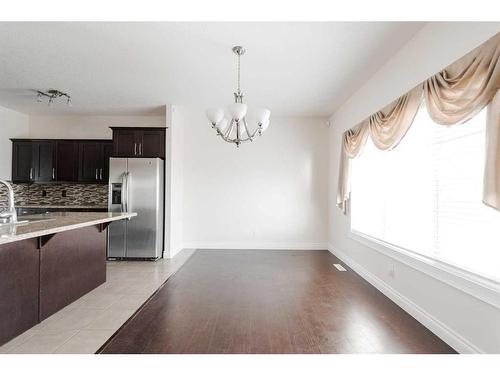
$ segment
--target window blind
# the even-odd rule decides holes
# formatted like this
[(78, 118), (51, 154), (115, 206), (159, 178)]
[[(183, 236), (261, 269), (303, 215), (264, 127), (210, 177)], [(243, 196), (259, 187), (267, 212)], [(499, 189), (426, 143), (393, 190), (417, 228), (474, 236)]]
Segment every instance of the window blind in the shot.
[(482, 203), (482, 183), (484, 164), (486, 109), (466, 123), (449, 127), (435, 124), (429, 117), (425, 108), (421, 107), (409, 132), (396, 149), (389, 152), (379, 151), (369, 139), (362, 155), (352, 161), (351, 196), (351, 229), (394, 245), (450, 264), (500, 282), (500, 213)]

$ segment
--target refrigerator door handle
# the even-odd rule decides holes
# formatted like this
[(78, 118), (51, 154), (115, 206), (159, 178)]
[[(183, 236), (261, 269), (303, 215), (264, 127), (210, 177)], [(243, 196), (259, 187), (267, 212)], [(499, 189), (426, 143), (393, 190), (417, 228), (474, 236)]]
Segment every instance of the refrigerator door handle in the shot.
[(126, 202), (126, 197), (127, 191), (126, 186), (127, 180), (126, 175), (127, 177), (127, 172), (124, 172), (122, 175), (121, 197), (121, 210), (122, 212), (126, 212), (127, 211)]
[[(130, 185), (131, 179), (130, 180), (131, 174), (130, 172), (126, 172), (126, 208), (126, 212), (129, 212), (129, 200), (130, 196), (129, 193), (130, 189)], [(130, 221), (130, 218), (129, 219)]]

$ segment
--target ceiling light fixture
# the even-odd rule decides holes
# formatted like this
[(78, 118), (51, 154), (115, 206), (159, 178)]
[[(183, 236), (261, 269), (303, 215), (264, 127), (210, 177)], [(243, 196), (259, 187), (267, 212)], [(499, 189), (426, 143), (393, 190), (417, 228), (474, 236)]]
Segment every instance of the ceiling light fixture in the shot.
[(46, 97), (48, 98), (48, 105), (50, 106), (54, 101), (54, 99), (57, 99), (61, 97), (65, 97), (66, 99), (66, 104), (71, 107), (71, 96), (68, 94), (55, 89), (51, 89), (45, 92), (37, 90), (37, 102), (43, 102), (43, 98)]
[(235, 102), (229, 105), (226, 112), (220, 108), (211, 108), (206, 111), (206, 115), (212, 126), (216, 130), (218, 135), (225, 141), (231, 143), (235, 143), (238, 148), (242, 142), (252, 141), (257, 135), (261, 135), (268, 128), (270, 119), (270, 110), (266, 109), (261, 109), (255, 110), (248, 117), (252, 116), (257, 125), (256, 129), (252, 132), (249, 128), (247, 121), (247, 105), (243, 103), (243, 94), (240, 89), (240, 58), (247, 51), (241, 46), (236, 46), (231, 49), (237, 56), (237, 92), (234, 93)]

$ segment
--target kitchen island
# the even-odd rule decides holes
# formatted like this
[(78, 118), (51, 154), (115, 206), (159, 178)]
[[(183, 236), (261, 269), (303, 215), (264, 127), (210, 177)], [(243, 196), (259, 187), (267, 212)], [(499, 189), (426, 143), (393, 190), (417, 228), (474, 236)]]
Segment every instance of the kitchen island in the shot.
[(47, 214), (19, 217), (19, 223), (15, 225), (0, 225), (0, 345), (6, 342), (40, 322), (106, 281), (106, 227), (114, 221), (134, 218), (135, 213), (85, 212), (56, 212)]

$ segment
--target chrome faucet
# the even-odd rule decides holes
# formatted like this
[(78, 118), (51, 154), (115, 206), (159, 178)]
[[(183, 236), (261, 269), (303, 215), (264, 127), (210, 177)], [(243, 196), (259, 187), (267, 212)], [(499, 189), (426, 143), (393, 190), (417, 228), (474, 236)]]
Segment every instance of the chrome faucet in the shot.
[(7, 187), (8, 191), (8, 208), (6, 211), (0, 212), (0, 222), (6, 223), (13, 224), (17, 223), (17, 215), (15, 207), (14, 192), (12, 187), (11, 184), (4, 180), (0, 179), (0, 183), (4, 184)]

